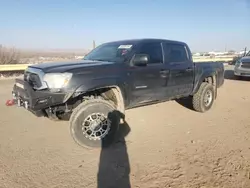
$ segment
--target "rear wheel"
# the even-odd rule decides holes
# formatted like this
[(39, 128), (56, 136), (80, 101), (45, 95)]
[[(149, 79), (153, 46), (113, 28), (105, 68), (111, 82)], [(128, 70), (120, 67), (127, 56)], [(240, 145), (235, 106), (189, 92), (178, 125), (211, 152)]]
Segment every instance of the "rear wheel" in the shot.
[(199, 112), (205, 112), (209, 110), (212, 106), (214, 102), (215, 94), (213, 85), (206, 82), (203, 82), (200, 87), (197, 93), (195, 94), (194, 95), (192, 101), (194, 110), (198, 111)]
[(116, 134), (118, 131), (120, 120), (119, 116), (114, 105), (113, 104), (101, 99), (92, 99), (86, 101), (82, 103), (77, 107), (74, 110), (70, 118), (70, 129), (71, 135), (77, 144), (84, 147), (106, 147), (113, 143), (115, 139)]

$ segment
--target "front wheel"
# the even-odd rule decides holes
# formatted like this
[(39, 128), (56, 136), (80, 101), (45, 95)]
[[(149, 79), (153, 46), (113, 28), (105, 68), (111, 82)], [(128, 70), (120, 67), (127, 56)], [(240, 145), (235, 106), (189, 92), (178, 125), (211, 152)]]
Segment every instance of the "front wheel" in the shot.
[(209, 110), (212, 106), (213, 105), (215, 96), (214, 87), (210, 84), (206, 82), (203, 82), (200, 87), (197, 93), (195, 93), (192, 99), (193, 106), (194, 110), (198, 111), (199, 112), (205, 112)]
[(120, 119), (118, 113), (115, 108), (113, 104), (109, 103), (108, 101), (97, 99), (92, 99), (84, 102), (75, 108), (70, 118), (70, 129), (71, 135), (77, 144), (83, 147), (106, 147), (113, 143), (117, 132), (119, 127)]

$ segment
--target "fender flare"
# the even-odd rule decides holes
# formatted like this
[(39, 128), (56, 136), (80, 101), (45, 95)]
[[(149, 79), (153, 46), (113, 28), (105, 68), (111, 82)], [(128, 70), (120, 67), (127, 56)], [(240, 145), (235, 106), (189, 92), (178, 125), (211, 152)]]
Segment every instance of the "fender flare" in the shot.
[(125, 112), (125, 107), (128, 101), (127, 90), (128, 92), (126, 83), (121, 82), (119, 83), (113, 81), (109, 82), (106, 80), (100, 83), (98, 79), (96, 82), (92, 80), (89, 84), (83, 84), (78, 87), (74, 92), (75, 93), (86, 93), (97, 90), (106, 88), (110, 88), (115, 95), (117, 99), (117, 110), (124, 114)]
[(215, 99), (217, 96), (217, 83), (218, 85), (217, 81), (218, 83), (217, 74), (218, 73), (214, 72), (212, 73), (206, 73), (202, 75), (199, 79), (199, 82), (198, 83), (194, 88), (193, 94), (197, 92), (199, 89), (201, 85), (204, 81), (206, 78), (211, 77), (212, 77), (212, 81), (215, 91)]

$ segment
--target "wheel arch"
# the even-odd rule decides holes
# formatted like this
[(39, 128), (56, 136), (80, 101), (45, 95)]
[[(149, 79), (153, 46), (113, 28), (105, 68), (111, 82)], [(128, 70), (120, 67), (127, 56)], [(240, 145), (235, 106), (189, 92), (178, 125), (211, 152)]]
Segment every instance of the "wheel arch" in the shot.
[(75, 92), (79, 97), (79, 95), (88, 96), (100, 96), (106, 100), (108, 100), (112, 101), (115, 105), (118, 111), (119, 111), (124, 114), (125, 112), (126, 94), (124, 87), (119, 85), (113, 84), (112, 85), (98, 86), (92, 87), (88, 89), (84, 88), (84, 90), (79, 89)]
[(193, 95), (194, 94), (199, 90), (199, 89), (202, 83), (205, 82), (212, 84), (214, 88), (215, 94), (215, 98), (217, 98), (217, 86), (218, 84), (217, 73), (215, 72), (211, 73), (207, 73), (202, 76), (200, 77), (202, 78), (200, 78), (198, 83), (194, 89)]

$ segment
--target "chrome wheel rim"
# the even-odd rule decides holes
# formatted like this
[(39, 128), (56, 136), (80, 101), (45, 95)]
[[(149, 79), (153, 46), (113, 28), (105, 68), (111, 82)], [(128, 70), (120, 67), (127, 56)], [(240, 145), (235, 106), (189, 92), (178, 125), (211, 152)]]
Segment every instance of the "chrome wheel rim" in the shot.
[(204, 103), (206, 107), (210, 105), (212, 101), (212, 96), (213, 98), (212, 93), (212, 92), (213, 91), (210, 90), (206, 91), (204, 99)]
[(111, 126), (111, 122), (104, 114), (100, 113), (92, 113), (86, 117), (82, 124), (82, 131), (84, 136), (90, 140), (100, 140), (104, 138), (109, 132)]

